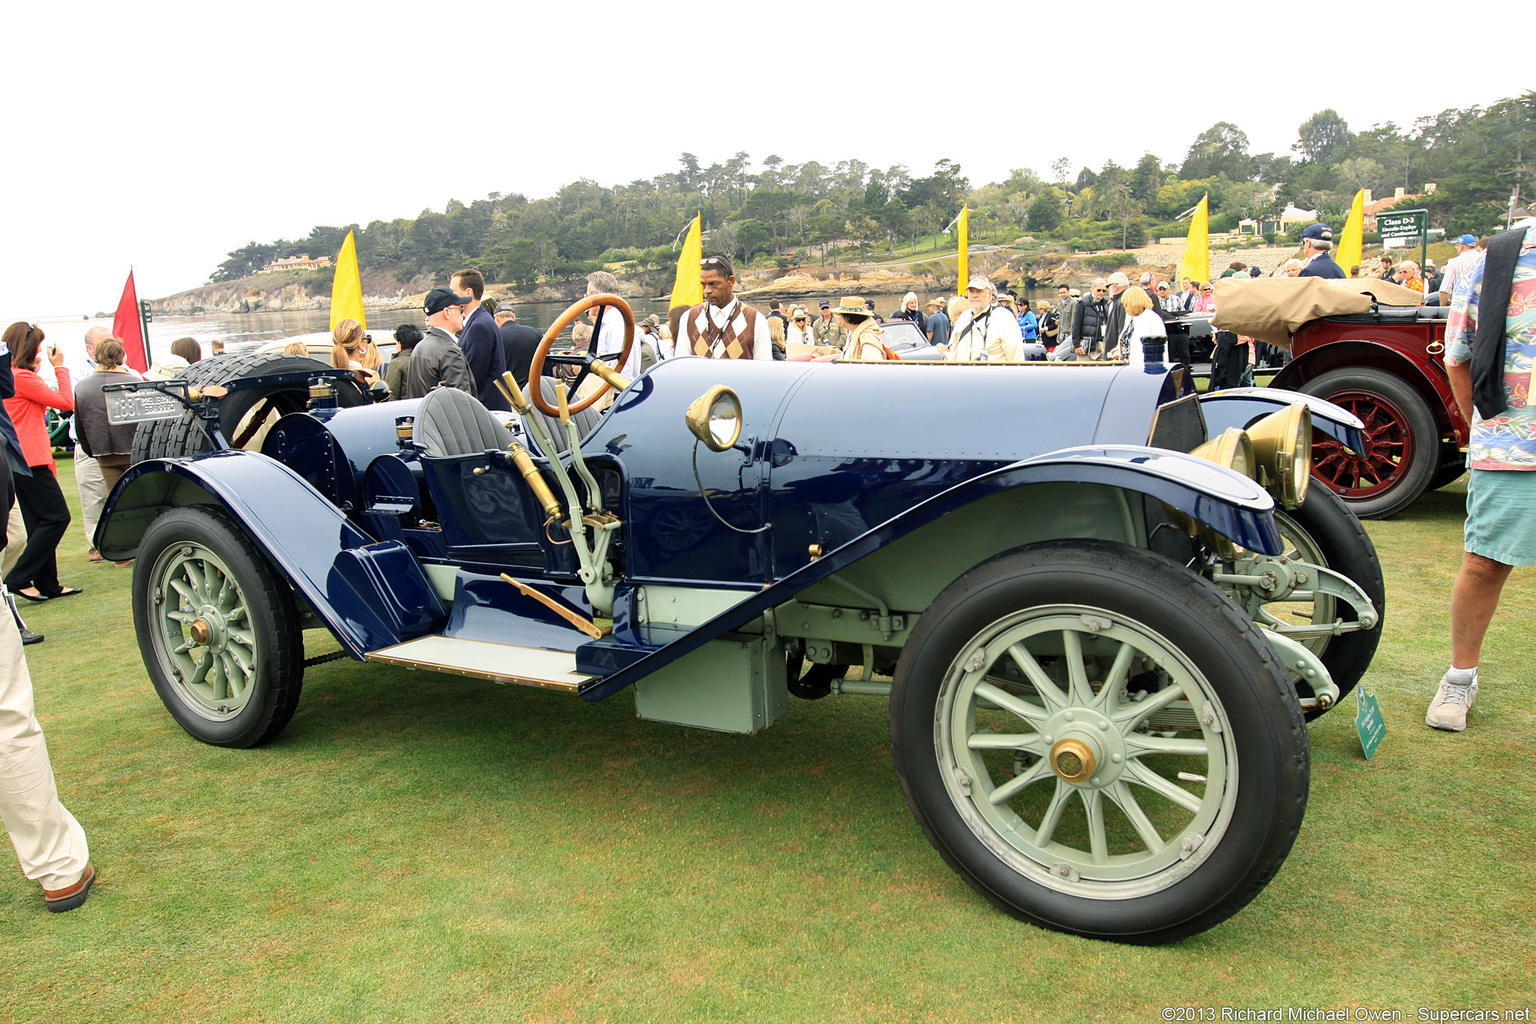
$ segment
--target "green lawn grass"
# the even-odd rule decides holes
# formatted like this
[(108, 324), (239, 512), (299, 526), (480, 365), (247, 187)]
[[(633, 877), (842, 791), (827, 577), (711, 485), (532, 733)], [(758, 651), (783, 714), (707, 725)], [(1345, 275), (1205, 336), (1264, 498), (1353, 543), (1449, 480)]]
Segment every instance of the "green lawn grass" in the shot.
[[(142, 668), (130, 619), (131, 570), (87, 563), (83, 532), (73, 525), (59, 557), (63, 582), (86, 588), (82, 597), (23, 609), (46, 643), (26, 649), (63, 799), (87, 828), (101, 879), (81, 911), (48, 915), (36, 887), (11, 871), (0, 885), (0, 1020), (15, 1021), (958, 1021), (1162, 1020), (1161, 1007), (1369, 1006), (1417, 1014), (1418, 1007), (1529, 1006), (1536, 968), (1532, 666), (1529, 624), (1536, 612), (1528, 571), (1515, 575), (1484, 655), (1481, 715), (1464, 735), (1430, 732), (1421, 723), (1426, 701), (1446, 663), (1446, 597), (1460, 549), (1460, 483), (1369, 529), (1385, 560), (1389, 596), (1385, 638), (1365, 685), (1380, 698), (1389, 732), (1372, 762), (1361, 757), (1350, 700), (1312, 726), (1312, 802), (1296, 848), (1272, 885), (1233, 920), (1171, 948), (1130, 948), (1042, 931), (998, 913), (945, 867), (908, 814), (891, 764), (883, 702), (862, 696), (792, 703), (786, 720), (754, 738), (714, 734), (637, 721), (627, 693), (595, 705), (552, 693), (339, 661), (311, 669), (295, 720), (272, 745), (253, 751), (220, 750), (191, 740), (165, 712)], [(334, 646), (328, 635), (308, 633), (312, 654)], [(62, 461), (63, 489), (74, 499), (72, 465)]]

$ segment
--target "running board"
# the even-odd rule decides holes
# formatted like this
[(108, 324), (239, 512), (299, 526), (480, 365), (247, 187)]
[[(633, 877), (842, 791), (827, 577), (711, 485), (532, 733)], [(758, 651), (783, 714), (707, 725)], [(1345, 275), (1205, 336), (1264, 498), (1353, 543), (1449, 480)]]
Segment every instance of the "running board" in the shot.
[(577, 671), (574, 653), (433, 635), (367, 653), (364, 660), (413, 669), (422, 669), (488, 680), (499, 683), (524, 685), (578, 694), (603, 677)]

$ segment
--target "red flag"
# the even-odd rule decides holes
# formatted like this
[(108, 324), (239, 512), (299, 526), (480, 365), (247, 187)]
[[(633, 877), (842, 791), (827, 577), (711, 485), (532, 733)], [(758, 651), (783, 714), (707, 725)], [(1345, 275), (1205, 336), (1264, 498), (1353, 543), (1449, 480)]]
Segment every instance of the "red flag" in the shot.
[(114, 318), (113, 335), (122, 341), (125, 349), (125, 360), (128, 366), (142, 374), (149, 369), (147, 340), (144, 335), (140, 318), (140, 312), (132, 270), (131, 269)]

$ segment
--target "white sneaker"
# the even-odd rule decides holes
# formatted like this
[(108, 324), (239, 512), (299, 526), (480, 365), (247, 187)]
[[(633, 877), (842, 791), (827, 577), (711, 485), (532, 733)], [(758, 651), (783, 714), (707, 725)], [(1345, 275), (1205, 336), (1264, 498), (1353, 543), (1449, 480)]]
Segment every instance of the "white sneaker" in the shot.
[(1478, 690), (1478, 683), (1475, 678), (1468, 684), (1457, 684), (1442, 678), (1435, 696), (1429, 706), (1425, 720), (1428, 727), (1451, 731), (1465, 731), (1468, 711), (1474, 703)]

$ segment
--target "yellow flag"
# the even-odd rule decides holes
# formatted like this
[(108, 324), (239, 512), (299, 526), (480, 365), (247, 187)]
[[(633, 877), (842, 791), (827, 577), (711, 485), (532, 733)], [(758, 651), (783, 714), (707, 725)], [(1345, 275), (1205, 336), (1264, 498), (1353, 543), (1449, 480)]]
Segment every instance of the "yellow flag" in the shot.
[(1209, 280), (1209, 243), (1208, 192), (1196, 208), (1192, 216), (1185, 250), (1179, 265), (1178, 272), (1181, 285), (1183, 278), (1188, 277), (1197, 285)]
[(674, 286), (668, 308), (689, 308), (703, 301), (700, 277), (700, 262), (702, 258), (701, 225), (701, 216), (696, 214), (687, 232), (677, 264)]
[(969, 281), (968, 264), (968, 204), (964, 204), (961, 212), (957, 220), (957, 233), (959, 242), (958, 257), (958, 293), (964, 295)]
[(1360, 189), (1355, 197), (1342, 232), (1338, 238), (1336, 249), (1336, 261), (1344, 270), (1346, 277), (1353, 277), (1353, 268), (1361, 264), (1363, 233), (1364, 201), (1364, 190)]
[(333, 287), (330, 314), (330, 327), (333, 331), (339, 322), (346, 319), (355, 319), (366, 327), (353, 231), (349, 231), (338, 256), (334, 270)]
[(675, 276), (674, 286), (669, 304), (668, 320), (671, 333), (674, 339), (680, 338), (680, 323), (687, 310), (703, 301), (700, 273), (702, 254), (701, 213), (696, 213), (686, 235), (678, 261)]

